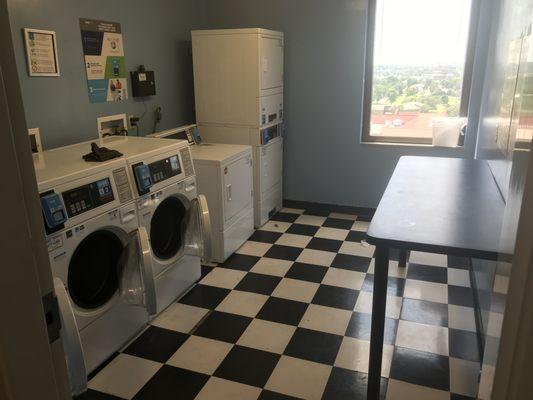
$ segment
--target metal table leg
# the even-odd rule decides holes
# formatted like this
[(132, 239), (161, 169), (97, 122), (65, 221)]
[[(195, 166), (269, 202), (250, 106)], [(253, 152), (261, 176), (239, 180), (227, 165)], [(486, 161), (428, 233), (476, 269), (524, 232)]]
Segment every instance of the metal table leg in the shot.
[(409, 250), (401, 249), (399, 249), (399, 262), (398, 266), (401, 268), (405, 268), (407, 265), (408, 260), (410, 252)]
[(380, 397), (380, 387), (383, 344), (385, 320), (389, 256), (389, 248), (382, 246), (377, 246), (375, 252), (375, 271), (374, 276), (373, 299), (370, 347), (367, 400), (378, 400)]

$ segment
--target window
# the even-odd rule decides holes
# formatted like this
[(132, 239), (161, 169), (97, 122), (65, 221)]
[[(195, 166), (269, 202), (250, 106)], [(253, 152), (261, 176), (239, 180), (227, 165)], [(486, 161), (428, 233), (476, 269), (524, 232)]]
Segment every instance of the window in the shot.
[(475, 24), (471, 23), (471, 15), (478, 14), (472, 10), (474, 0), (370, 0), (368, 17), (363, 126), (363, 142), (432, 143), (432, 127), (437, 118), (467, 116), (470, 82), (472, 72)]

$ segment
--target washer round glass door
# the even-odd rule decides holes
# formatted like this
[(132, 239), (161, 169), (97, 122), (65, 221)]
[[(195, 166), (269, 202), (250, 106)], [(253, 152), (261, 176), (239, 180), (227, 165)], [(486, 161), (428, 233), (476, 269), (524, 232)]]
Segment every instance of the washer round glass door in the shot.
[(123, 243), (117, 235), (109, 230), (102, 229), (94, 232), (85, 237), (77, 247), (69, 263), (68, 276), (68, 288), (71, 299), (79, 307), (90, 310), (98, 308), (108, 302), (118, 290), (118, 266), (123, 250)]
[(180, 252), (183, 246), (183, 240), (181, 227), (187, 213), (187, 209), (181, 200), (176, 197), (167, 197), (158, 205), (151, 218), (150, 231), (150, 241), (152, 250), (155, 256), (162, 260), (166, 260), (170, 259)]

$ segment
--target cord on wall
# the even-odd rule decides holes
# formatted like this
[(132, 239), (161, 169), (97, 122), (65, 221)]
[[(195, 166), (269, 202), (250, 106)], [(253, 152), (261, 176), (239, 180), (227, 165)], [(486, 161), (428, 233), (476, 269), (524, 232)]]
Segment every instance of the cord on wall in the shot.
[(155, 110), (155, 115), (154, 122), (153, 133), (157, 132), (156, 131), (157, 126), (161, 121), (163, 116), (162, 115), (162, 109), (159, 105)]

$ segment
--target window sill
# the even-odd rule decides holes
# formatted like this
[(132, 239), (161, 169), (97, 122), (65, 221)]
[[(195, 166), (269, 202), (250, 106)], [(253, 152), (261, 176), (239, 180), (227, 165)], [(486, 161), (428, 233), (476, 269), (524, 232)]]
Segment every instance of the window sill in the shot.
[(361, 141), (360, 144), (363, 145), (374, 145), (378, 146), (399, 147), (412, 147), (433, 148), (438, 149), (459, 150), (463, 150), (465, 146), (449, 147), (439, 146), (435, 146), (430, 143), (410, 143), (392, 142), (370, 141)]

